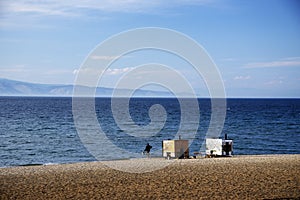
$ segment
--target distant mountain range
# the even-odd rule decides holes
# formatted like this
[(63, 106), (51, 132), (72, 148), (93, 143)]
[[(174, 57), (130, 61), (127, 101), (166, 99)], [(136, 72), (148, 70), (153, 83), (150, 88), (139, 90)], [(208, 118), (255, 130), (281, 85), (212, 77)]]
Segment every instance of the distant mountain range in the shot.
[[(41, 84), (25, 82), (0, 78), (0, 96), (72, 96), (74, 85), (52, 84)], [(299, 98), (300, 94), (300, 91), (295, 89), (281, 90), (276, 89), (278, 88), (268, 89), (240, 88), (230, 89), (226, 89), (227, 97), (244, 98), (281, 98)], [(170, 92), (157, 91), (137, 89), (134, 94), (135, 97), (174, 97), (174, 95)], [(97, 87), (95, 96), (100, 97), (111, 97), (115, 89), (102, 87)], [(199, 97), (210, 98), (210, 94), (203, 90), (198, 90), (197, 96)], [(118, 89), (118, 93), (124, 96), (128, 93), (129, 90), (123, 89)], [(86, 90), (93, 90), (94, 88), (84, 86), (80, 86), (79, 89)], [(192, 96), (186, 93), (181, 93), (180, 96), (190, 97)]]
[[(73, 96), (73, 91), (74, 85), (69, 85), (57, 84), (59, 85), (51, 84), (40, 84), (25, 82), (6, 79), (0, 77), (0, 96)], [(168, 97), (173, 96), (171, 92), (167, 92), (144, 90), (139, 89), (135, 91), (135, 96), (142, 97), (153, 97), (151, 96), (160, 97)], [(96, 96), (101, 97), (111, 97), (114, 90), (115, 89), (102, 87), (97, 87), (96, 92)], [(118, 91), (121, 95), (126, 93), (130, 90), (122, 89), (118, 89)], [(79, 86), (83, 89), (92, 89), (92, 88), (84, 86)]]

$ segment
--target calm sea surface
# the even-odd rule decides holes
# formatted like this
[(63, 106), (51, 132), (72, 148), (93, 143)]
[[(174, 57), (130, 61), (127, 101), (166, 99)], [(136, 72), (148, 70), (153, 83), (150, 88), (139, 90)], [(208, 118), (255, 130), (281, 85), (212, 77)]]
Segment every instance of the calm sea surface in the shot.
[[(82, 143), (75, 127), (72, 112), (72, 98), (34, 97), (0, 97), (0, 167), (22, 165), (57, 163), (67, 163), (96, 160), (89, 152)], [(224, 126), (221, 137), (227, 132), (230, 139), (234, 140), (234, 155), (251, 154), (300, 154), (300, 99), (227, 99), (227, 112)], [(149, 108), (155, 104), (160, 104), (165, 108), (167, 116), (163, 128), (151, 137), (136, 137), (129, 135), (116, 124), (111, 109), (111, 98), (96, 98), (95, 103), (96, 114), (100, 127), (112, 143), (120, 148), (133, 153), (140, 153), (148, 141), (153, 147), (154, 156), (160, 156), (162, 139), (173, 139), (179, 128), (181, 117), (180, 105), (177, 99), (159, 98), (131, 98), (129, 106), (129, 111), (133, 120), (137, 125), (144, 126), (150, 123)], [(195, 136), (191, 141), (190, 152), (199, 151), (208, 129), (211, 115), (211, 104), (210, 99), (199, 99), (200, 115), (199, 127)], [(103, 156), (103, 160), (119, 159), (117, 154), (112, 151)], [(184, 132), (189, 132), (189, 126), (184, 126)], [(126, 127), (130, 130), (131, 124)], [(184, 140), (185, 135), (181, 135)]]

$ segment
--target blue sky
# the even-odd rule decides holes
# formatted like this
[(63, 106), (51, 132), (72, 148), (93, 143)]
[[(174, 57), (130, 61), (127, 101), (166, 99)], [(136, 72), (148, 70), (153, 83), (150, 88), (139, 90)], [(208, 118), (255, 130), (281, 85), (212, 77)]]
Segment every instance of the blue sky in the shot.
[[(62, 1), (58, 0), (32, 1), (20, 0), (13, 1), (3, 0), (0, 3), (0, 77), (17, 80), (39, 83), (64, 84), (73, 84), (76, 77), (76, 73), (86, 57), (100, 42), (115, 34), (130, 29), (145, 27), (159, 27), (173, 29), (187, 35), (192, 38), (205, 48), (218, 67), (224, 82), (226, 92), (228, 97), (300, 97), (300, 1), (284, 0), (255, 0), (251, 1), (227, 0), (222, 1), (212, 0), (188, 0), (184, 1), (176, 0), (155, 0), (151, 1), (143, 0), (92, 1), (70, 0)], [(190, 77), (192, 73), (185, 64), (176, 58), (170, 59), (169, 55), (148, 52), (144, 54), (137, 53), (112, 66), (103, 85), (108, 87), (112, 85), (111, 81), (116, 80), (128, 70), (137, 65), (147, 61), (151, 62), (151, 58), (157, 58), (156, 62), (168, 60), (170, 65)], [(191, 78), (191, 84), (196, 88), (203, 88), (203, 81)]]

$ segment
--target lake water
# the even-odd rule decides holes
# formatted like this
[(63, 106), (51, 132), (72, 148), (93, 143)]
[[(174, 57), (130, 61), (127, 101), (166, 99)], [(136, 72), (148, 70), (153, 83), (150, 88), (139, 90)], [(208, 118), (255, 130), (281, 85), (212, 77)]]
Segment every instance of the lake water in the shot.
[[(0, 97), (0, 167), (9, 166), (54, 163), (69, 163), (96, 160), (83, 144), (74, 124), (72, 109), (72, 98), (66, 97)], [(227, 132), (229, 138), (234, 140), (234, 155), (257, 154), (300, 154), (300, 99), (227, 99), (226, 117), (221, 137)], [(153, 156), (161, 156), (161, 141), (167, 139), (173, 139), (180, 127), (181, 113), (179, 101), (174, 98), (131, 98), (129, 105), (129, 112), (134, 122), (140, 126), (145, 126), (150, 123), (149, 109), (152, 105), (159, 104), (164, 107), (166, 114), (166, 119), (161, 130), (148, 137), (134, 137), (122, 129), (116, 122), (111, 110), (111, 98), (95, 98), (95, 110), (100, 127), (110, 141), (120, 149), (126, 149), (128, 158), (131, 158), (130, 154), (140, 154), (148, 142), (153, 146)], [(198, 99), (200, 120), (198, 121), (199, 125), (195, 135), (191, 139), (188, 133), (193, 131), (188, 125), (183, 127), (182, 138), (190, 140), (190, 152), (199, 151), (209, 127), (211, 112), (211, 99)], [(107, 151), (102, 160), (120, 159), (114, 151)], [(121, 124), (130, 132), (130, 128), (134, 126), (125, 122)]]

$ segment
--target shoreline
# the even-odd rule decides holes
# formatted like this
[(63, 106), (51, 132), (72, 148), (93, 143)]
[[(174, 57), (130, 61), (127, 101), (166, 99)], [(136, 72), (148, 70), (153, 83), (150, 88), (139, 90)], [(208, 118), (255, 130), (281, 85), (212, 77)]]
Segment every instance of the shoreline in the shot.
[(241, 155), (223, 158), (209, 158), (173, 160), (168, 160), (161, 158), (149, 158), (109, 161), (80, 162), (80, 163), (8, 167), (0, 168), (0, 199), (64, 199), (68, 198), (77, 199), (146, 199), (197, 199), (201, 198), (208, 199), (273, 199), (283, 198), (300, 199), (300, 154), (269, 154), (267, 155)]
[[(122, 161), (139, 160), (146, 159), (146, 157), (144, 158), (126, 158), (122, 159), (106, 160), (102, 160), (86, 161), (76, 162), (78, 161), (73, 162), (59, 163), (40, 163), (24, 164), (18, 165), (4, 166), (0, 166), (0, 170), (3, 169), (9, 168), (24, 167), (29, 167), (44, 166), (63, 165), (70, 165), (84, 163), (96, 163), (115, 162)], [(249, 154), (245, 155), (236, 155), (225, 157), (227, 156), (213, 157), (217, 159), (222, 158), (231, 158), (256, 157), (268, 157), (279, 156), (283, 156), (300, 155), (300, 154)], [(209, 159), (204, 157), (198, 158), (178, 159), (170, 159), (173, 160), (190, 160)], [(159, 156), (155, 156), (150, 158), (151, 159), (159, 159), (166, 160), (166, 158)]]

